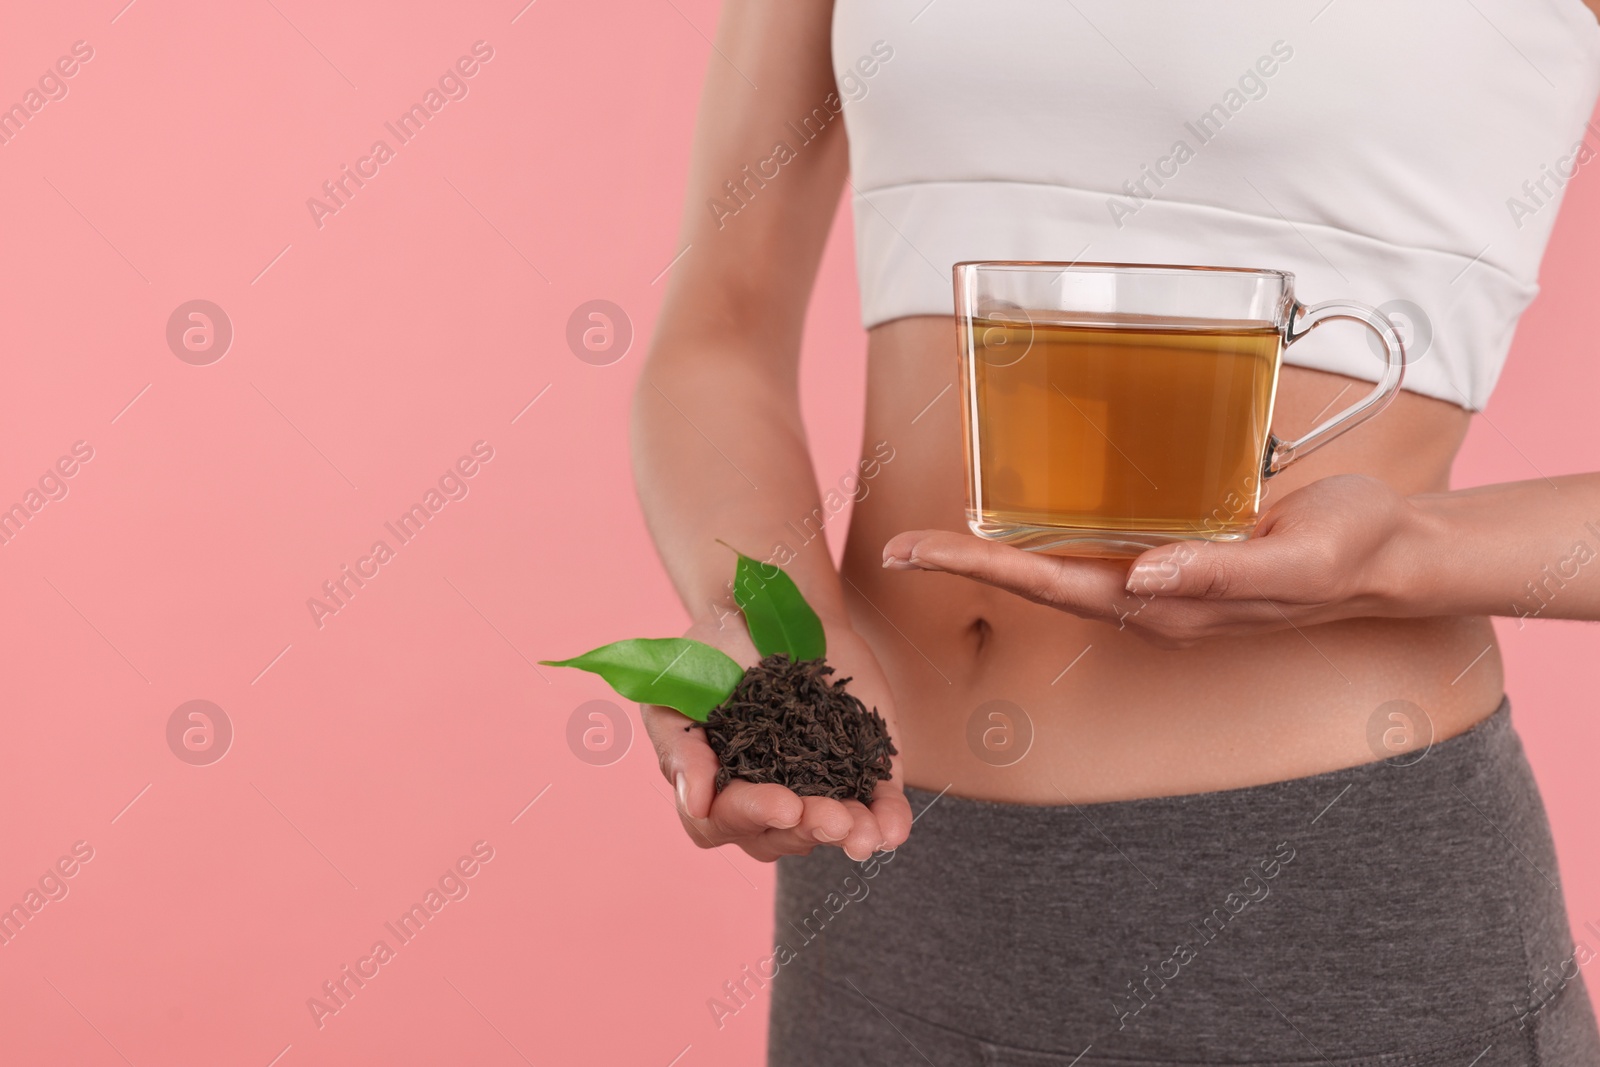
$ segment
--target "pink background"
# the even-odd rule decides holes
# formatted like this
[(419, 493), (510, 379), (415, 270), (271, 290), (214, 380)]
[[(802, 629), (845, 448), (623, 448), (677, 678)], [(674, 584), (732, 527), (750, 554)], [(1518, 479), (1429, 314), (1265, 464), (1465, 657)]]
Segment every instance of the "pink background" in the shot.
[[(770, 948), (770, 870), (736, 852), (700, 853), (683, 838), (642, 735), (611, 765), (583, 763), (566, 741), (573, 709), (608, 692), (597, 678), (532, 665), (623, 636), (677, 634), (685, 621), (646, 536), (631, 490), (625, 415), (675, 244), (691, 120), (718, 8), (711, 0), (629, 4), (466, 3), (403, 11), (280, 0), (243, 4), (108, 0), (12, 9), (0, 38), (0, 104), (19, 98), (78, 39), (95, 55), (0, 153), (6, 225), (0, 296), (6, 377), (0, 396), (0, 507), (21, 501), (57, 459), (85, 440), (94, 455), (0, 552), (5, 625), (0, 906), (20, 899), (80, 840), (94, 855), (0, 952), (0, 1038), (6, 1062), (94, 1064), (609, 1063), (752, 1064), (763, 1054), (766, 1003), (754, 1003), (717, 1029), (705, 1002)], [(1600, 379), (1587, 320), (1600, 270), (1600, 180), (1585, 170), (1573, 185), (1508, 371), (1456, 469), (1459, 486), (1600, 468), (1592, 410)], [(1502, 625), (1513, 701), (1555, 825), (1574, 925), (1600, 920), (1600, 866), (1592, 824), (1600, 725), (1591, 706), (1600, 668), (1591, 631), (1574, 623)], [(835, 226), (810, 317), (804, 396), (821, 478), (836, 481), (857, 456), (862, 363), (847, 206)], [(495, 50), (455, 99), (319, 229), (305, 203), (369, 145), (478, 39)], [(366, 550), (478, 440), (494, 458), (319, 629), (306, 602)], [(569, 314), (592, 299), (614, 300), (633, 320), (633, 348), (607, 367), (579, 361), (564, 340)], [(223, 307), (236, 333), (223, 359), (201, 367), (176, 359), (164, 336), (173, 309), (197, 297)], [(198, 698), (221, 707), (236, 735), (222, 760), (183, 763), (166, 740), (173, 709)], [(480, 840), (494, 853), (410, 944), (384, 930)], [(320, 1029), (306, 1002), (382, 938), (398, 949)]]

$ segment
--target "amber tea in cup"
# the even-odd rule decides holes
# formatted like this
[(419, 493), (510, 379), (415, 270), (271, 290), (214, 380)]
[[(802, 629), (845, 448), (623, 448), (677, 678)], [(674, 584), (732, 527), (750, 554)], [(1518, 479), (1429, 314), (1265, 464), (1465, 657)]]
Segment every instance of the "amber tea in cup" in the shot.
[[(977, 535), (1045, 553), (1133, 556), (1155, 545), (1186, 539), (1244, 540), (1258, 521), (1264, 479), (1382, 409), (1400, 385), (1405, 361), (1400, 339), (1389, 320), (1364, 305), (1338, 303), (1306, 308), (1293, 300), (1293, 275), (1279, 271), (1135, 265), (989, 262), (956, 264), (955, 279), (967, 466), (969, 524)], [(1281, 350), (1320, 323), (1339, 317), (1360, 320), (1383, 337), (1388, 358), (1384, 374), (1369, 396), (1290, 443), (1270, 433)]]

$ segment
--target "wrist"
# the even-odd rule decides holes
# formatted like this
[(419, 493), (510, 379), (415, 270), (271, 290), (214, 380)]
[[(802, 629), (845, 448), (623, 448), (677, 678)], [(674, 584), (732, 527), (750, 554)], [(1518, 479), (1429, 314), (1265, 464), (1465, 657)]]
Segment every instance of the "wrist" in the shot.
[(1439, 598), (1451, 586), (1445, 572), (1460, 546), (1460, 532), (1455, 527), (1447, 510), (1438, 504), (1445, 494), (1424, 493), (1402, 498), (1391, 532), (1379, 549), (1373, 567), (1369, 569), (1366, 597), (1374, 606), (1373, 614), (1389, 617), (1414, 617), (1438, 614), (1449, 609)]
[[(737, 644), (749, 645), (751, 641), (748, 623), (730, 590), (720, 599), (707, 599), (703, 610), (691, 613), (690, 625), (684, 635), (705, 640), (712, 634), (711, 644), (726, 637)], [(843, 605), (822, 609), (812, 605), (830, 645), (836, 639), (843, 641), (857, 638), (853, 622)]]

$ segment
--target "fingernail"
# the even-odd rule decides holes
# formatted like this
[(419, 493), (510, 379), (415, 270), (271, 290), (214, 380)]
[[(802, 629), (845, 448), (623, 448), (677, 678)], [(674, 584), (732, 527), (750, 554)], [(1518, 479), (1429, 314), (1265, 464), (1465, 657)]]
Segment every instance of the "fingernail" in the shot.
[(1169, 558), (1160, 560), (1139, 562), (1130, 571), (1125, 587), (1130, 593), (1156, 593), (1170, 590), (1176, 587), (1179, 576), (1178, 566), (1175, 560)]
[(684, 773), (680, 771), (675, 775), (675, 789), (678, 807), (684, 814), (688, 813), (687, 779)]
[(902, 541), (895, 547), (891, 548), (890, 544), (885, 544), (882, 559), (882, 564), (885, 569), (895, 569), (899, 570), (916, 569), (919, 565), (916, 559), (916, 551), (921, 539), (908, 542)]
[(843, 834), (835, 836), (831, 835), (825, 830), (820, 827), (814, 831), (814, 838), (818, 841), (832, 843), (842, 840), (847, 835)]

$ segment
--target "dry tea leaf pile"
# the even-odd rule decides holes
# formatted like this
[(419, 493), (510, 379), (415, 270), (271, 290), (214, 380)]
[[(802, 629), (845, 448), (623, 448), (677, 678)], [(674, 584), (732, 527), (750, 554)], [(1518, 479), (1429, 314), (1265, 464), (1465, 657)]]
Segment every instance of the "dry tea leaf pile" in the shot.
[(844, 688), (847, 678), (828, 682), (835, 670), (820, 659), (796, 662), (781, 652), (767, 657), (746, 671), (732, 694), (709, 714), (702, 728), (721, 765), (715, 782), (719, 792), (732, 778), (783, 785), (799, 795), (870, 801), (877, 782), (891, 776), (891, 756), (897, 755), (882, 717)]

